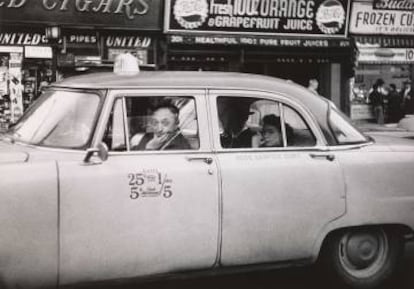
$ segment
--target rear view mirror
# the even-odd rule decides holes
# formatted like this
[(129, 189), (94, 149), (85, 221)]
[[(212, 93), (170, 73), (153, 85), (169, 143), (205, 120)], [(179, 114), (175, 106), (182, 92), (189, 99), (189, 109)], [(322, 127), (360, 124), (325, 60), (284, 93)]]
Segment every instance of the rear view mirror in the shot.
[(92, 156), (97, 155), (101, 162), (102, 162), (107, 160), (108, 156), (108, 148), (106, 144), (102, 142), (100, 142), (96, 147), (87, 149), (85, 157), (83, 161), (85, 163), (90, 163), (91, 161)]

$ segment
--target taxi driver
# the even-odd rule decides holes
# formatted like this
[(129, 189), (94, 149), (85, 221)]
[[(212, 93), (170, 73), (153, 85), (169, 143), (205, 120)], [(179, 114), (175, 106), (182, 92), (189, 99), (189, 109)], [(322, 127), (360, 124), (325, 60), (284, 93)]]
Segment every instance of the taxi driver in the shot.
[(150, 124), (152, 133), (146, 133), (138, 145), (131, 148), (134, 150), (161, 150), (184, 149), (191, 149), (190, 144), (181, 133), (179, 129), (179, 110), (173, 105), (169, 104), (165, 104), (157, 107), (152, 114)]

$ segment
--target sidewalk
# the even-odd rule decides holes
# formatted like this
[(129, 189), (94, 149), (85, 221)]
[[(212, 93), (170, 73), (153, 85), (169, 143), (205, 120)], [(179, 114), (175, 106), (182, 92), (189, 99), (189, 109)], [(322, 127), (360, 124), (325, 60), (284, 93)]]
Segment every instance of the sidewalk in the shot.
[(410, 131), (399, 127), (397, 123), (389, 123), (381, 125), (373, 122), (361, 121), (359, 121), (354, 123), (357, 128), (361, 131), (368, 134), (376, 134), (387, 135), (401, 137), (405, 137), (414, 138), (414, 131)]

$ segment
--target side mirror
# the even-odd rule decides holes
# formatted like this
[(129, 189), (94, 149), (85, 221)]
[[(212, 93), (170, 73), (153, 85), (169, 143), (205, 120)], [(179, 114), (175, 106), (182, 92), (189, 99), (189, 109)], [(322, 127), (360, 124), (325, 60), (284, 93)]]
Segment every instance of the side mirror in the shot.
[(88, 163), (88, 165), (91, 161), (92, 156), (97, 155), (100, 159), (102, 162), (107, 160), (108, 158), (108, 148), (106, 144), (102, 142), (100, 142), (96, 147), (87, 149), (86, 154), (83, 161), (84, 163)]

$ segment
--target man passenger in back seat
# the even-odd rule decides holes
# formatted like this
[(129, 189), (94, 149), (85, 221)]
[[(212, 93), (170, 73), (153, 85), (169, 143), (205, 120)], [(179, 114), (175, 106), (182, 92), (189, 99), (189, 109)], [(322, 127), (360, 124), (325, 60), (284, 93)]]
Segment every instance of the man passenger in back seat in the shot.
[(249, 148), (253, 147), (253, 137), (257, 134), (245, 125), (251, 113), (250, 110), (250, 103), (238, 98), (229, 99), (222, 97), (224, 98), (218, 98), (218, 103), (217, 101), (219, 118), (222, 125), (223, 131), (220, 136), (220, 140), (222, 148)]

